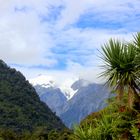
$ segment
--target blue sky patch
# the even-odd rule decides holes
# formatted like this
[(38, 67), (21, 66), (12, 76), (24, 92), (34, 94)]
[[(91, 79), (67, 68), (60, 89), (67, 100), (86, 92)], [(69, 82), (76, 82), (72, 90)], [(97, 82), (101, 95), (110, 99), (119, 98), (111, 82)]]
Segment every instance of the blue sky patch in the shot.
[(123, 23), (116, 21), (118, 20), (114, 21), (108, 20), (107, 19), (105, 20), (101, 18), (100, 17), (99, 19), (100, 15), (98, 15), (91, 13), (86, 14), (82, 15), (78, 21), (75, 25), (77, 28), (87, 28), (102, 29), (118, 29), (123, 28), (124, 24), (123, 26)]
[(27, 68), (36, 69), (50, 70), (64, 70), (66, 68), (66, 64), (64, 60), (60, 60), (59, 63), (54, 66), (48, 67), (50, 66), (42, 65), (34, 65)]
[(64, 6), (60, 6), (56, 7), (54, 6), (50, 6), (49, 8), (48, 6), (49, 12), (49, 14), (45, 15), (46, 14), (42, 15), (39, 15), (39, 16), (41, 20), (41, 22), (55, 22), (57, 19), (58, 21), (58, 19), (61, 14), (61, 12), (64, 8)]

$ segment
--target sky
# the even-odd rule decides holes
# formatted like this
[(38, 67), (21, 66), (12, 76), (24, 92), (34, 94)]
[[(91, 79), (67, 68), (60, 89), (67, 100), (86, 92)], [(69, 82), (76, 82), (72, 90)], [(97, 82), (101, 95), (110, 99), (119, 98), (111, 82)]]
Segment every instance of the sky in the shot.
[(100, 67), (102, 63), (100, 58), (100, 54), (101, 46), (105, 43), (111, 38), (114, 38), (122, 40), (130, 41), (135, 33), (139, 31), (140, 15), (140, 0), (116, 0), (81, 0), (77, 1), (73, 0), (0, 0), (0, 59), (4, 60), (10, 66), (19, 70), (29, 79), (41, 74), (52, 75), (61, 81), (63, 79), (74, 77), (83, 78), (92, 81), (97, 82), (101, 82), (102, 80), (97, 78), (100, 72), (102, 71)]

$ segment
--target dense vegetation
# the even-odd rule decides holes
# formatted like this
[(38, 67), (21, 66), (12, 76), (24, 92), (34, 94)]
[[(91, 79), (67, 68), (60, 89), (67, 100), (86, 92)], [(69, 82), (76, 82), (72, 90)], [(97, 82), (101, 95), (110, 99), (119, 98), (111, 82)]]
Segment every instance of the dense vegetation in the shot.
[(126, 43), (111, 39), (109, 42), (102, 47), (102, 58), (105, 65), (102, 67), (105, 69), (101, 76), (105, 76), (107, 80), (107, 84), (113, 89), (111, 90), (117, 94), (113, 97), (109, 100), (109, 105), (103, 110), (99, 112), (89, 115), (86, 119), (82, 121), (80, 126), (75, 128), (74, 135), (75, 140), (140, 140), (140, 33), (136, 34), (134, 37), (134, 41), (130, 43)]
[[(75, 128), (75, 136), (74, 136), (76, 140), (140, 140), (140, 120), (139, 122), (140, 116), (140, 111), (139, 111), (135, 109), (131, 110), (131, 111), (117, 104), (116, 103), (116, 99), (115, 97), (108, 107), (103, 110), (99, 112), (94, 113), (90, 115), (84, 120), (82, 121), (80, 126)], [(123, 103), (127, 103), (125, 99)]]
[(61, 131), (59, 131), (53, 130), (48, 132), (46, 129), (42, 128), (39, 128), (33, 131), (34, 132), (25, 131), (19, 134), (20, 133), (17, 133), (10, 129), (0, 129), (0, 140), (73, 140), (72, 135), (73, 137), (72, 131), (68, 130), (69, 129), (65, 129)]
[(23, 131), (27, 131), (31, 132), (39, 128), (43, 128), (47, 131), (49, 132), (51, 130), (56, 130), (60, 131), (65, 128), (65, 127), (61, 121), (48, 107), (48, 106), (41, 102), (33, 87), (32, 87), (22, 74), (14, 69), (12, 69), (5, 64), (1, 59), (0, 62), (0, 126), (1, 130), (5, 130), (9, 129), (14, 131), (17, 133), (22, 133)]

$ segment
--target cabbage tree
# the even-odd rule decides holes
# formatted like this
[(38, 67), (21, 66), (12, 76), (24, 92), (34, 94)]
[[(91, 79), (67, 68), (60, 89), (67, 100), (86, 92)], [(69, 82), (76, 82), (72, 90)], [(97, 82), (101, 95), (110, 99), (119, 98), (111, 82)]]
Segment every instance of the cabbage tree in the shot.
[(134, 95), (138, 95), (136, 96), (139, 97), (137, 90), (139, 78), (138, 71), (138, 65), (135, 60), (136, 60), (137, 55), (135, 46), (131, 44), (125, 44), (125, 43), (118, 40), (116, 40), (110, 39), (108, 43), (104, 44), (104, 46), (102, 46), (102, 58), (104, 62), (104, 71), (101, 76), (103, 76), (107, 78), (107, 82), (109, 86), (114, 88), (117, 92), (118, 95), (117, 96), (120, 101), (122, 100), (125, 91), (128, 95), (128, 99), (129, 107), (131, 108), (133, 105)]

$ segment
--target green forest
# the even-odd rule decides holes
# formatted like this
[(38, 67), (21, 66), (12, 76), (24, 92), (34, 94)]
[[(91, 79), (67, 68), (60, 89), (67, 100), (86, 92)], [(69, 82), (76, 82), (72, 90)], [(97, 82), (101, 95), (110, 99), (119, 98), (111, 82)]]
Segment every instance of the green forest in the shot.
[(21, 73), (9, 67), (1, 60), (0, 63), (0, 140), (140, 140), (140, 33), (133, 36), (133, 40), (130, 42), (121, 41), (116, 39), (111, 39), (101, 47), (100, 56), (104, 64), (102, 67), (103, 71), (100, 76), (106, 79), (105, 85), (109, 86), (112, 92), (112, 96), (107, 101), (107, 107), (102, 110), (98, 112), (94, 112), (81, 121), (80, 125), (74, 126), (72, 130), (66, 128), (59, 118), (43, 103), (39, 99), (37, 95), (35, 90), (24, 77)]

